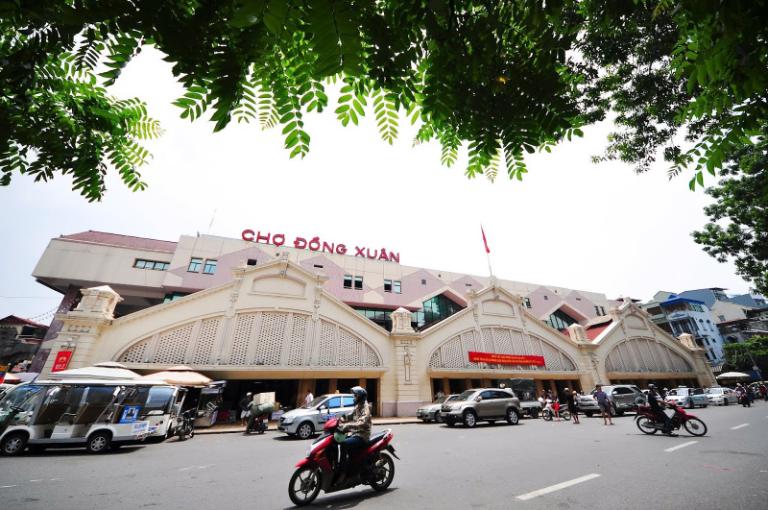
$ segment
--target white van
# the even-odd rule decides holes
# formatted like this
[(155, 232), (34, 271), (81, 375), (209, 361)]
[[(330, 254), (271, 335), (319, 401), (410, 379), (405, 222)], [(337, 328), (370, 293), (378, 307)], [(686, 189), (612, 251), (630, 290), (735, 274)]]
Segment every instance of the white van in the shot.
[(28, 447), (38, 451), (51, 447), (85, 446), (90, 453), (101, 453), (124, 444), (140, 442), (151, 434), (165, 436), (177, 390), (174, 386), (147, 381), (64, 380), (60, 381), (40, 381), (18, 385), (7, 393), (0, 403), (0, 455), (19, 455)]

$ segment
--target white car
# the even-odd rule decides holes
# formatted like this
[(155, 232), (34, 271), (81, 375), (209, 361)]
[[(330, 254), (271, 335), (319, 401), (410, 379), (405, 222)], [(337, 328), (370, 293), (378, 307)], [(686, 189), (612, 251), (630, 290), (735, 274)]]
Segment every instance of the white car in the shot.
[(728, 405), (731, 403), (738, 404), (738, 397), (732, 389), (720, 387), (713, 387), (705, 389), (705, 393), (711, 405)]
[(681, 407), (686, 407), (692, 409), (697, 406), (706, 407), (709, 405), (709, 400), (702, 389), (698, 388), (678, 387), (668, 391), (665, 398), (666, 402), (675, 404)]

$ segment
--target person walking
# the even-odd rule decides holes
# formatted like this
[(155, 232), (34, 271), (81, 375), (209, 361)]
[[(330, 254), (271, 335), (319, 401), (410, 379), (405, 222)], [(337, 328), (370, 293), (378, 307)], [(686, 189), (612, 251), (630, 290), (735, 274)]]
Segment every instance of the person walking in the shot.
[(567, 407), (572, 417), (572, 424), (580, 424), (578, 413), (578, 409), (577, 400), (578, 395), (575, 390), (566, 396), (566, 401)]
[(608, 396), (602, 389), (602, 387), (599, 383), (595, 388), (594, 396), (597, 401), (599, 407), (601, 411), (601, 414), (604, 420), (604, 425), (615, 425), (612, 421), (610, 406), (611, 406)]

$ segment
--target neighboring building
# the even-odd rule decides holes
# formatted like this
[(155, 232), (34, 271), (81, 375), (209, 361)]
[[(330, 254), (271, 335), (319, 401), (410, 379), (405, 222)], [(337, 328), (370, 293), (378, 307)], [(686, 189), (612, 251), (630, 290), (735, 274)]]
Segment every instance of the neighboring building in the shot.
[(38, 349), (48, 329), (47, 326), (22, 318), (12, 315), (10, 315), (0, 320), (0, 364), (5, 365), (16, 365), (25, 362), (31, 361)]
[(685, 333), (691, 334), (699, 346), (704, 349), (708, 360), (714, 365), (720, 364), (724, 360), (723, 340), (719, 332), (713, 316), (706, 304), (702, 301), (690, 298), (685, 298), (675, 294), (664, 291), (660, 291), (655, 295), (653, 300), (642, 307), (650, 314), (655, 323), (674, 336), (678, 336)]
[(280, 402), (291, 406), (309, 390), (318, 395), (364, 383), (379, 414), (408, 416), (439, 390), (447, 393), (481, 385), (498, 384), (511, 377), (531, 377), (539, 389), (592, 388), (596, 382), (619, 382), (710, 385), (715, 382), (703, 351), (688, 334), (676, 339), (659, 328), (630, 299), (614, 308), (604, 294), (399, 265), (399, 254), (382, 249), (339, 252), (338, 247), (312, 239), (309, 250), (212, 236), (180, 237), (178, 244), (91, 231), (52, 240), (33, 273), (40, 282), (64, 293), (63, 312), (57, 315), (56, 330), (43, 347), (57, 354), (44, 361), (43, 378), (63, 351), (71, 351), (70, 368), (111, 360), (145, 373), (183, 363), (216, 379), (227, 380), (224, 409), (235, 407), (244, 390), (275, 391)]
[(768, 307), (760, 308), (745, 310), (745, 317), (721, 322), (718, 327), (725, 343), (741, 343), (755, 336), (768, 336)]

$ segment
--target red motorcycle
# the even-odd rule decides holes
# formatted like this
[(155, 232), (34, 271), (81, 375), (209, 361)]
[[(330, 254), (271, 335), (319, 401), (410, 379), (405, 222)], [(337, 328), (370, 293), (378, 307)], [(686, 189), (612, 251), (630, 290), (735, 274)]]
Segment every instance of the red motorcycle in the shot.
[(297, 468), (290, 479), (288, 491), (291, 501), (298, 506), (310, 504), (318, 495), (320, 490), (330, 493), (355, 487), (362, 484), (368, 484), (376, 491), (385, 491), (394, 479), (395, 468), (392, 456), (399, 459), (391, 443), (393, 436), (391, 429), (376, 434), (371, 437), (366, 447), (353, 450), (347, 463), (345, 473), (338, 473), (341, 446), (334, 437), (338, 433), (338, 419), (332, 417), (324, 424), (323, 435), (313, 442), (306, 457), (296, 464)]
[[(694, 436), (704, 436), (707, 432), (707, 426), (702, 420), (687, 412), (681, 407), (677, 405), (669, 403), (668, 406), (674, 410), (674, 415), (670, 418), (671, 424), (671, 430), (679, 430), (681, 426), (690, 434)], [(654, 434), (659, 430), (663, 430), (665, 426), (665, 422), (659, 422), (655, 413), (649, 406), (645, 405), (637, 406), (637, 415), (635, 422), (638, 428), (644, 433), (649, 435)]]

